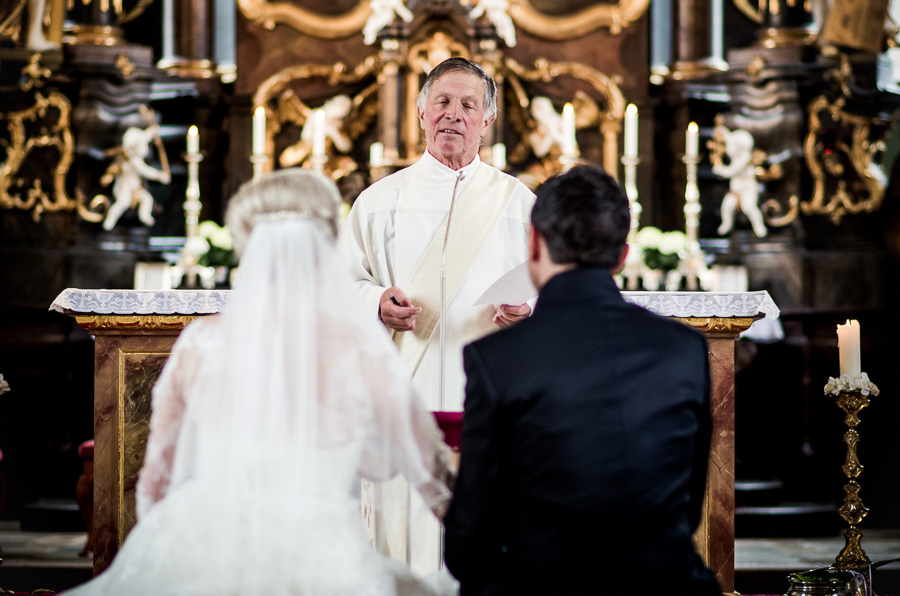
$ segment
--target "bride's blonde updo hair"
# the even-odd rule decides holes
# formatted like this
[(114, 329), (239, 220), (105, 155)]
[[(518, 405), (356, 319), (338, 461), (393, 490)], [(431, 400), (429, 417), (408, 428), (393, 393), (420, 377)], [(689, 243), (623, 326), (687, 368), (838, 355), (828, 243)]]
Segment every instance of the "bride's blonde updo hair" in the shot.
[(264, 219), (297, 217), (306, 217), (318, 224), (331, 239), (337, 234), (341, 196), (334, 182), (323, 174), (312, 170), (300, 168), (288, 168), (271, 173), (242, 185), (229, 202), (226, 214), (226, 222), (231, 234), (235, 251), (240, 257), (257, 221)]

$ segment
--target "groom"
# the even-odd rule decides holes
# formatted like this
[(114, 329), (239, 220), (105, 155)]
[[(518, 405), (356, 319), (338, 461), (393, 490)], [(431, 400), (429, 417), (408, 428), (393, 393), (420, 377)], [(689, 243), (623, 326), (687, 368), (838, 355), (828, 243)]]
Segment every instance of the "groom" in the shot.
[(720, 596), (716, 579), (694, 550), (692, 534), (699, 522), (705, 486), (711, 426), (707, 346), (701, 333), (625, 302), (611, 274), (625, 261), (630, 220), (628, 199), (612, 178), (594, 167), (581, 166), (548, 181), (537, 190), (529, 241), (529, 272), (540, 293), (534, 315), (517, 325), (469, 344), (463, 353), (467, 380), (460, 469), (451, 506), (445, 519), (445, 564), (461, 583), (461, 596), (488, 595), (599, 594)]

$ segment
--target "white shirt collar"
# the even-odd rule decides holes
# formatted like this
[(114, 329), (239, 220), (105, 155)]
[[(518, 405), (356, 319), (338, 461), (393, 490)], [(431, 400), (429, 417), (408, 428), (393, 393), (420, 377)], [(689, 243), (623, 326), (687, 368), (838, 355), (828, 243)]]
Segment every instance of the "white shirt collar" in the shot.
[(477, 153), (474, 159), (467, 165), (457, 170), (452, 169), (441, 162), (426, 149), (422, 157), (434, 166), (441, 169), (456, 178), (456, 176), (461, 172), (465, 173), (462, 183), (470, 179), (477, 169), (481, 162), (480, 157)]

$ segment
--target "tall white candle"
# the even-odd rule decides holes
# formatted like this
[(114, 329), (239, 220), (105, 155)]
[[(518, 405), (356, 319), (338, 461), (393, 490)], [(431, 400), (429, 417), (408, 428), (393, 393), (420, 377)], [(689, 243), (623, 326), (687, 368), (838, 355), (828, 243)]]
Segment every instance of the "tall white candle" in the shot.
[(370, 151), (369, 166), (375, 168), (381, 167), (383, 163), (383, 157), (384, 147), (381, 142), (376, 142), (371, 144)]
[(569, 157), (574, 157), (576, 154), (576, 149), (577, 145), (574, 106), (570, 103), (566, 103), (563, 109), (561, 126), (562, 124), (562, 129), (561, 150), (563, 155)]
[(492, 146), (492, 150), (491, 154), (492, 158), (492, 164), (496, 169), (504, 170), (507, 164), (506, 159), (506, 146), (502, 143), (497, 143)]
[(313, 156), (320, 157), (325, 156), (325, 112), (321, 109), (315, 109), (313, 115), (313, 145), (312, 150)]
[(192, 156), (199, 154), (199, 134), (198, 129), (196, 125), (191, 125), (188, 130), (187, 137), (187, 153)]
[(858, 377), (861, 373), (860, 344), (860, 327), (857, 320), (847, 320), (846, 324), (837, 326), (838, 343), (839, 349), (840, 375), (848, 374), (852, 377)]
[(688, 126), (687, 132), (684, 135), (685, 146), (684, 153), (686, 157), (697, 157), (697, 154), (700, 148), (700, 137), (699, 130), (696, 122), (691, 122)]
[(263, 155), (267, 152), (265, 151), (266, 137), (266, 112), (264, 106), (259, 106), (254, 110), (252, 125), (252, 151), (253, 155)]
[(690, 158), (694, 158), (698, 156), (699, 142), (699, 133), (697, 124), (691, 121), (687, 128), (686, 135), (686, 157)]
[(625, 111), (624, 132), (624, 156), (631, 158), (638, 157), (638, 108), (633, 104), (628, 104)]

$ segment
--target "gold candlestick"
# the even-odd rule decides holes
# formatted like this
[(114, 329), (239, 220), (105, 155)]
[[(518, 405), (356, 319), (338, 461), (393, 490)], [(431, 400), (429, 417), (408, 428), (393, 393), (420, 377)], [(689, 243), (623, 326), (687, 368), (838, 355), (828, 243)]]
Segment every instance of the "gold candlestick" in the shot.
[(857, 527), (867, 515), (869, 511), (863, 503), (859, 495), (861, 487), (858, 480), (864, 469), (858, 458), (857, 447), (859, 440), (858, 426), (860, 422), (859, 415), (860, 411), (869, 405), (869, 397), (858, 391), (842, 391), (837, 395), (836, 403), (845, 413), (844, 422), (848, 428), (844, 435), (844, 441), (848, 447), (845, 461), (841, 468), (848, 480), (844, 488), (845, 494), (843, 503), (838, 510), (839, 514), (849, 526), (844, 532), (845, 544), (835, 560), (835, 568), (848, 569), (867, 573), (871, 562), (861, 545), (862, 531)]
[(186, 241), (179, 262), (176, 266), (176, 273), (177, 277), (184, 276), (186, 286), (192, 289), (197, 287), (197, 277), (201, 269), (199, 262), (200, 254), (196, 249), (196, 241), (198, 230), (199, 217), (202, 206), (200, 199), (199, 178), (199, 165), (203, 158), (199, 152), (191, 152), (185, 155), (185, 159), (188, 165), (188, 183), (186, 191), (186, 199), (184, 204)]
[(268, 160), (268, 156), (265, 154), (253, 154), (250, 156), (250, 160), (253, 170), (253, 181), (259, 178), (265, 173), (265, 166)]

